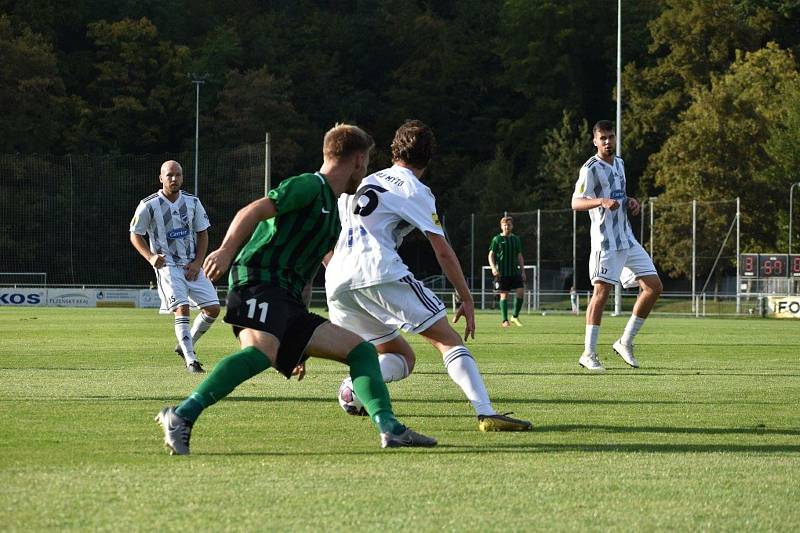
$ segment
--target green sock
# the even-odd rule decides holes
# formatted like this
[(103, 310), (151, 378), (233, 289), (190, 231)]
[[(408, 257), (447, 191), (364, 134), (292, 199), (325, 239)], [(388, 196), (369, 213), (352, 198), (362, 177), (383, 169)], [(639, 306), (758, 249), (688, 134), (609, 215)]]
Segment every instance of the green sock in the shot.
[(196, 421), (202, 411), (228, 395), (240, 384), (270, 367), (270, 362), (267, 356), (256, 348), (251, 346), (226, 357), (217, 364), (213, 370), (188, 398), (178, 405), (176, 409), (176, 414), (192, 422)]
[(500, 308), (501, 312), (502, 320), (504, 322), (508, 321), (508, 303), (507, 299), (501, 299), (499, 303)]
[(514, 311), (513, 315), (514, 317), (518, 317), (523, 305), (523, 298), (515, 298), (514, 307)]
[(367, 342), (360, 342), (347, 356), (347, 362), (350, 368), (350, 374), (354, 390), (380, 432), (390, 432), (394, 434), (401, 433), (405, 428), (393, 415), (388, 390), (383, 380), (378, 361), (378, 355), (374, 346)]

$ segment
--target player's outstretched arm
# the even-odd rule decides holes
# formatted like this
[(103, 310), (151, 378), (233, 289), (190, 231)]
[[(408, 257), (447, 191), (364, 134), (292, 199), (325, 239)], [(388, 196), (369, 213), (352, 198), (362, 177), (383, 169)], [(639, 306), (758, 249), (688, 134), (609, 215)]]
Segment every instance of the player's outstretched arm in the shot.
[(475, 327), (474, 312), (474, 302), (463, 274), (460, 264), (456, 255), (449, 243), (443, 236), (429, 232), (426, 232), (439, 264), (444, 272), (447, 278), (454, 287), (462, 303), (456, 313), (455, 322), (463, 315), (466, 320), (465, 333), (464, 337), (465, 341), (470, 335), (474, 338)]
[(219, 248), (208, 255), (202, 265), (207, 277), (213, 281), (222, 276), (228, 269), (236, 253), (242, 245), (252, 234), (257, 224), (262, 221), (277, 216), (277, 210), (272, 200), (265, 197), (251, 203), (239, 210), (231, 223)]

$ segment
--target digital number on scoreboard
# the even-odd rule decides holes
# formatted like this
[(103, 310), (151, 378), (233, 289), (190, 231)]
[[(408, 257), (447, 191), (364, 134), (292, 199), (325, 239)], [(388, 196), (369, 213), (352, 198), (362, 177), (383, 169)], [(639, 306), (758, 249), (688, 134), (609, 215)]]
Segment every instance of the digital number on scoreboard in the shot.
[(764, 278), (773, 278), (800, 277), (800, 254), (763, 254), (748, 253), (740, 255), (739, 268), (741, 277)]

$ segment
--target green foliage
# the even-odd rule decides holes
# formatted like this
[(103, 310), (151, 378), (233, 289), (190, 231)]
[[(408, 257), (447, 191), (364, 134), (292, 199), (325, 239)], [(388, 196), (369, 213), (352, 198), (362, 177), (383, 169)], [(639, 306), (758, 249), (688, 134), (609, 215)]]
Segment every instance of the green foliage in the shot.
[(185, 117), (190, 114), (192, 99), (191, 85), (186, 75), (190, 49), (160, 39), (158, 29), (146, 17), (138, 20), (126, 19), (116, 22), (99, 21), (89, 25), (89, 36), (93, 38), (97, 50), (94, 65), (96, 77), (87, 90), (96, 104), (86, 126), (94, 134), (96, 144), (104, 150), (137, 152), (156, 151), (163, 145), (175, 143), (177, 134), (191, 131)]
[(58, 73), (56, 55), (44, 37), (31, 31), (28, 27), (14, 25), (8, 16), (0, 15), (0, 56), (4, 72), (0, 79), (0, 101), (3, 110), (0, 114), (0, 131), (5, 132), (0, 138), (0, 153), (47, 151), (60, 140), (59, 118), (64, 118), (70, 104), (75, 103), (65, 96), (64, 84)]
[(596, 150), (591, 143), (591, 130), (585, 118), (579, 121), (573, 112), (564, 110), (560, 127), (549, 129), (546, 133), (546, 140), (542, 147), (542, 158), (538, 169), (534, 195), (531, 203), (542, 207), (553, 208), (569, 207), (569, 202), (572, 195), (580, 167)]
[(480, 191), (479, 197), (480, 213), (501, 213), (505, 211), (511, 211), (522, 210), (525, 206), (524, 197), (521, 193), (525, 186), (518, 177), (514, 176), (514, 169), (510, 162), (499, 148), (492, 161), (480, 167), (478, 172), (483, 178), (483, 185)]
[[(298, 169), (297, 160), (304, 148), (297, 142), (304, 139), (304, 134), (310, 127), (307, 120), (295, 110), (290, 98), (291, 92), (291, 82), (287, 79), (277, 79), (263, 68), (241, 74), (235, 70), (228, 73), (224, 89), (220, 94), (220, 101), (215, 112), (216, 122), (205, 125), (211, 129), (215, 144), (222, 145), (233, 142), (237, 144), (244, 142), (252, 143), (264, 141), (265, 132), (269, 132), (271, 137), (272, 163), (273, 172), (280, 178), (290, 175), (293, 169)], [(313, 146), (315, 154), (319, 152), (319, 146)], [(311, 145), (310, 140), (304, 145)]]
[[(194, 89), (187, 74), (208, 75), (200, 94), (200, 151), (260, 142), (267, 130), (273, 135), (273, 173), (278, 178), (318, 166), (320, 136), (337, 121), (352, 121), (368, 129), (378, 142), (373, 167), (390, 163), (387, 149), (396, 126), (408, 117), (426, 120), (436, 131), (440, 149), (426, 176), (452, 226), (449, 233), (468, 235), (469, 213), (494, 216), (497, 210), (557, 209), (566, 204), (575, 168), (591, 151), (579, 157), (579, 132), (566, 130), (564, 111), (569, 111), (571, 123), (613, 118), (616, 56), (616, 5), (585, 0), (471, 0), (335, 2), (312, 0), (193, 0), (77, 0), (0, 0), (0, 51), (5, 75), (0, 80), (0, 152), (85, 153), (109, 154), (183, 151), (194, 147)], [(623, 98), (622, 151), (631, 195), (650, 196), (666, 190), (655, 179), (665, 172), (666, 159), (655, 156), (668, 141), (701, 148), (711, 141), (680, 132), (686, 112), (718, 77), (726, 75), (740, 52), (756, 52), (773, 40), (782, 49), (798, 52), (800, 45), (800, 4), (795, 0), (644, 0), (623, 3)], [(785, 145), (794, 131), (786, 116), (758, 112), (759, 130), (768, 129), (762, 140), (775, 136), (774, 146), (758, 156), (774, 176), (792, 167)], [(768, 248), (780, 241), (744, 224), (753, 246)], [(697, 181), (697, 198), (708, 198), (720, 192)], [(778, 205), (770, 188), (769, 205), (760, 203), (751, 210), (764, 212)], [(508, 187), (511, 181), (517, 193), (505, 200), (496, 191)], [(787, 183), (775, 178), (776, 191)]]
[[(695, 199), (702, 201), (729, 200), (736, 196), (741, 198), (743, 207), (742, 224), (745, 229), (742, 236), (742, 247), (755, 250), (759, 246), (774, 247), (778, 228), (775, 223), (775, 213), (784, 207), (788, 181), (774, 181), (764, 171), (770, 162), (765, 147), (770, 135), (769, 125), (779, 121), (785, 113), (784, 100), (780, 95), (797, 84), (798, 72), (795, 60), (791, 53), (771, 44), (755, 53), (737, 54), (737, 59), (726, 74), (712, 77), (710, 87), (694, 90), (692, 103), (680, 117), (674, 133), (651, 159), (656, 171), (656, 184), (666, 192), (657, 199), (664, 225), (660, 226), (659, 239), (664, 250), (658, 257), (662, 265), (672, 276), (690, 272), (690, 265), (681, 242), (691, 235), (691, 220), (684, 208), (668, 207), (670, 203), (685, 202)], [(730, 222), (730, 211), (722, 213), (713, 205), (707, 208), (705, 227), (699, 236), (699, 248), (714, 249), (713, 243), (723, 237)]]
[[(800, 80), (796, 79), (788, 82), (783, 86), (783, 90), (773, 96), (781, 102), (780, 118), (769, 125), (769, 136), (765, 143), (764, 149), (769, 159), (766, 167), (762, 173), (762, 180), (773, 183), (779, 195), (781, 190), (788, 191), (792, 183), (800, 181), (800, 154), (797, 147), (800, 136)], [(788, 249), (788, 232), (779, 231), (788, 225), (788, 207), (784, 212), (781, 205), (781, 197), (777, 196), (776, 208), (781, 209), (776, 226), (777, 232), (776, 246), (778, 250)], [(798, 204), (792, 205), (792, 249), (795, 250), (794, 245), (800, 241), (798, 235), (800, 218)], [(793, 200), (800, 198), (800, 191), (795, 187)], [(788, 197), (784, 205), (788, 206)], [(765, 252), (773, 251), (765, 248)]]
[(692, 103), (692, 92), (698, 88), (707, 86), (713, 74), (725, 71), (735, 59), (737, 50), (754, 51), (763, 45), (775, 21), (775, 14), (764, 8), (757, 8), (745, 13), (734, 8), (730, 0), (666, 0), (667, 8), (649, 25), (652, 41), (649, 46), (654, 62), (640, 66), (634, 63), (627, 64), (624, 71), (623, 84), (627, 109), (625, 116), (625, 154), (633, 152), (636, 157), (626, 158), (632, 175), (644, 174), (642, 186), (647, 194), (653, 194), (656, 190), (652, 178), (659, 169), (657, 164), (651, 163), (645, 167), (648, 156), (658, 151), (659, 147), (675, 133), (679, 114)]
[(500, 141), (513, 149), (513, 160), (523, 174), (534, 174), (540, 155), (540, 148), (547, 130), (560, 122), (563, 108), (574, 109), (594, 120), (610, 117), (613, 109), (611, 94), (614, 76), (615, 48), (614, 32), (609, 29), (616, 26), (616, 10), (597, 11), (595, 2), (588, 0), (565, 2), (545, 0), (534, 2), (520, 0), (505, 2), (501, 15), (497, 51), (498, 56), (504, 68), (499, 77), (500, 83), (515, 95), (510, 108), (499, 122)]

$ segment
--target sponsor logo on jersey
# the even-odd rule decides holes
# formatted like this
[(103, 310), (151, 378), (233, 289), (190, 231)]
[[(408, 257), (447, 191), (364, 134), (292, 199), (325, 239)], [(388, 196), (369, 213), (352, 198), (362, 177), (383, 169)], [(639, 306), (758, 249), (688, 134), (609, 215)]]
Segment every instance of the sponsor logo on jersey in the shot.
[(618, 189), (617, 190), (613, 190), (610, 195), (611, 199), (618, 200), (620, 201), (625, 199), (626, 198), (626, 194), (624, 190)]
[(167, 239), (177, 239), (186, 237), (189, 233), (189, 228), (178, 228), (171, 230), (167, 233)]

